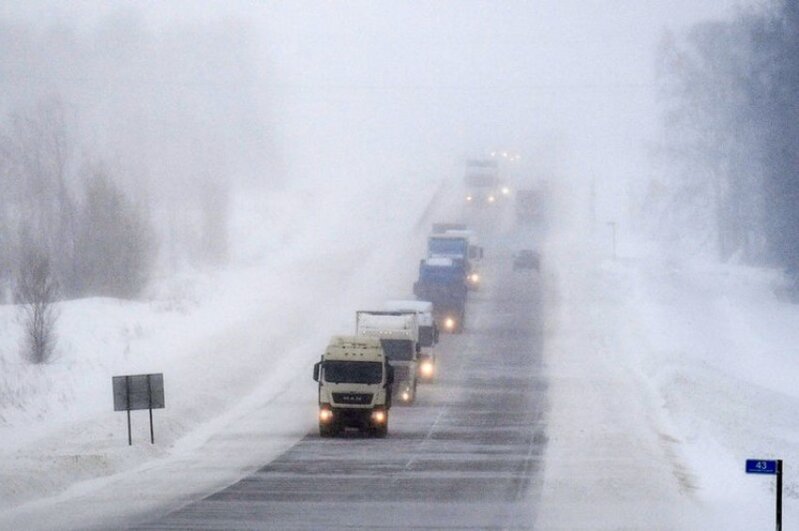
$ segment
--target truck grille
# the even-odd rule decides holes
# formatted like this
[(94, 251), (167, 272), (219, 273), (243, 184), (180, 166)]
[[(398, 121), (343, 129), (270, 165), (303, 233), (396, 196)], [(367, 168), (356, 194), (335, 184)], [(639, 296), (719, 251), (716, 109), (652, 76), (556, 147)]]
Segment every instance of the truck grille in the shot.
[(362, 405), (368, 405), (372, 403), (373, 393), (332, 393), (333, 401), (336, 403)]

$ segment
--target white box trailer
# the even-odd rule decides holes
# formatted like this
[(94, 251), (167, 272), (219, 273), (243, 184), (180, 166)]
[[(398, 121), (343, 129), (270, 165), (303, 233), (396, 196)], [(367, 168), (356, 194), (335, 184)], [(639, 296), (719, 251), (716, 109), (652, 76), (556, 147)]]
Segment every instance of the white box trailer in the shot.
[(415, 311), (406, 312), (400, 311), (356, 311), (356, 335), (361, 336), (378, 338), (384, 350), (385, 354), (394, 368), (394, 397), (399, 399), (400, 403), (411, 404), (415, 401), (418, 379), (417, 375), (420, 351), (418, 317)]
[(433, 316), (433, 303), (429, 301), (423, 301), (412, 299), (395, 299), (384, 302), (384, 307), (386, 311), (416, 312), (419, 328), (419, 342), (421, 350), (418, 368), (418, 376), (423, 383), (432, 381), (436, 372), (436, 366), (435, 345), (438, 341), (439, 335)]

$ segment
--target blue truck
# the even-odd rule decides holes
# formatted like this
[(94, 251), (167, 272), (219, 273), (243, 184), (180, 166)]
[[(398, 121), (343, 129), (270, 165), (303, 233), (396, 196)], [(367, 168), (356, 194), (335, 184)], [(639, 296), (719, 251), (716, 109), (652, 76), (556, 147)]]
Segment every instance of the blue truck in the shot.
[(433, 302), (433, 316), (438, 328), (451, 333), (460, 333), (463, 327), (467, 294), (467, 275), (464, 261), (450, 258), (434, 257), (421, 260), (419, 268), (419, 277), (413, 288), (416, 299)]
[(468, 289), (477, 290), (481, 280), (477, 265), (483, 254), (482, 248), (473, 244), (475, 237), (473, 231), (466, 229), (448, 229), (443, 232), (436, 232), (434, 224), (434, 233), (428, 237), (427, 248), (427, 258), (449, 258), (463, 265)]

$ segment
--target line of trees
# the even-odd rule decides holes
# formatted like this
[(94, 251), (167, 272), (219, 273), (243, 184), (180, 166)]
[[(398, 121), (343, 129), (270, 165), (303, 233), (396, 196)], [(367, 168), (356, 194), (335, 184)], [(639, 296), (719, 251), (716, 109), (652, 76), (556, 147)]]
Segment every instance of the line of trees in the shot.
[(737, 257), (753, 262), (776, 264), (790, 270), (799, 268), (799, 90), (799, 3), (790, 0), (777, 0), (768, 5), (737, 14), (732, 20), (707, 22), (694, 26), (683, 40), (667, 34), (661, 45), (658, 59), (660, 91), (665, 107), (664, 142), (659, 151), (671, 172), (664, 182), (654, 183), (651, 192), (659, 208), (661, 229), (670, 230), (675, 237), (688, 232), (701, 235), (697, 244), (710, 246), (722, 260)]
[(25, 356), (35, 363), (46, 362), (53, 350), (55, 322), (57, 315), (53, 306), (59, 299), (91, 296), (135, 298), (146, 284), (155, 254), (155, 239), (146, 209), (130, 200), (103, 166), (76, 160), (76, 143), (70, 139), (66, 107), (56, 100), (41, 104), (31, 111), (12, 115), (0, 132), (0, 287), (0, 301), (12, 299), (21, 305), (25, 332)]

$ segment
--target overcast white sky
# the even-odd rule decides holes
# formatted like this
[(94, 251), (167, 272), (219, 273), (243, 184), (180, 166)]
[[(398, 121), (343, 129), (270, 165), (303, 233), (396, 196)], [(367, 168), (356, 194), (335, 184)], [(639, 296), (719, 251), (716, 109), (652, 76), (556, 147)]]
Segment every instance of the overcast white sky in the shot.
[[(299, 173), (318, 172), (320, 167), (363, 163), (367, 169), (380, 160), (407, 171), (444, 171), (463, 159), (497, 147), (515, 149), (541, 160), (542, 171), (589, 174), (606, 181), (641, 170), (641, 148), (656, 131), (657, 114), (652, 87), (654, 48), (666, 28), (678, 31), (696, 20), (727, 15), (738, 2), (718, 0), (373, 1), (161, 2), (163, 1), (2, 2), (0, 17), (42, 28), (62, 25), (90, 32), (116, 18), (119, 27), (136, 23), (156, 33), (168, 33), (177, 27), (196, 27), (207, 32), (212, 46), (215, 32), (246, 32), (255, 52), (248, 60), (256, 80), (263, 83), (262, 99), (284, 157), (294, 163)], [(141, 94), (129, 95), (137, 103)]]

